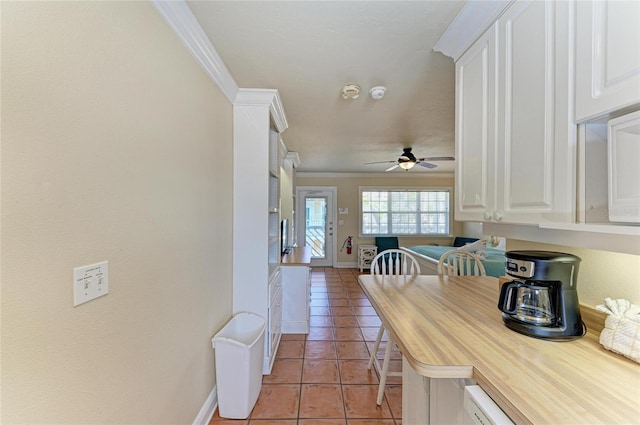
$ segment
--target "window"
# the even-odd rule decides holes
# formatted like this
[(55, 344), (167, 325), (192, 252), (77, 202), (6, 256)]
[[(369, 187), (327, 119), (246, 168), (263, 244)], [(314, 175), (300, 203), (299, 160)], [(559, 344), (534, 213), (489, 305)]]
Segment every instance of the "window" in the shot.
[(361, 212), (361, 236), (388, 235), (449, 235), (450, 227), (450, 189), (395, 188), (391, 189), (367, 188), (360, 188)]

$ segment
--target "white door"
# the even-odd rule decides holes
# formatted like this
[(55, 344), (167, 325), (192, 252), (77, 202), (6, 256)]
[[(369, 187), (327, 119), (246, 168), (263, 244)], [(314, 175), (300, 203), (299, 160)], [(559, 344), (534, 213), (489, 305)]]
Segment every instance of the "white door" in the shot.
[(297, 244), (303, 246), (310, 246), (312, 254), (312, 266), (332, 267), (334, 263), (335, 244), (334, 239), (334, 203), (336, 188), (326, 188), (300, 187), (297, 190), (298, 207)]

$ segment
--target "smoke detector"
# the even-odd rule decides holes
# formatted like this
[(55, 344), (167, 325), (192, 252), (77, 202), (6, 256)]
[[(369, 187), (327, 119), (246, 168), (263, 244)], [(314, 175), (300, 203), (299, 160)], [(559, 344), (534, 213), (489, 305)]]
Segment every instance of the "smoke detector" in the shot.
[(386, 92), (386, 87), (382, 86), (377, 86), (372, 88), (368, 91), (372, 99), (377, 100), (382, 99), (384, 96)]
[(360, 86), (359, 86), (355, 84), (346, 84), (342, 89), (341, 93), (343, 98), (346, 99), (356, 99), (359, 97), (360, 91)]

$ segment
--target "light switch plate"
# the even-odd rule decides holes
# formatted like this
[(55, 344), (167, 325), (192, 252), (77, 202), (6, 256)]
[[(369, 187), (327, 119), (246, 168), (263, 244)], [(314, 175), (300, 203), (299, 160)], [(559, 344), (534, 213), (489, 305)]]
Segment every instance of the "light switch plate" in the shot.
[(85, 266), (77, 267), (73, 269), (74, 307), (104, 295), (108, 294), (109, 289), (108, 282), (108, 261)]

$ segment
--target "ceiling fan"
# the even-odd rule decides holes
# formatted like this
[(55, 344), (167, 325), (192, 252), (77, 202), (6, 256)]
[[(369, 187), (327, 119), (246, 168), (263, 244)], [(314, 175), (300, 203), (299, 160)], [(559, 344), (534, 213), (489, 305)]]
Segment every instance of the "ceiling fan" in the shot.
[(382, 161), (365, 163), (365, 165), (384, 163), (396, 163), (384, 171), (391, 171), (399, 167), (407, 171), (412, 168), (417, 164), (423, 167), (431, 169), (435, 168), (438, 166), (430, 162), (424, 162), (427, 161), (451, 161), (456, 159), (453, 157), (434, 157), (416, 158), (412, 152), (412, 148), (403, 148), (403, 152), (397, 160), (387, 161)]

